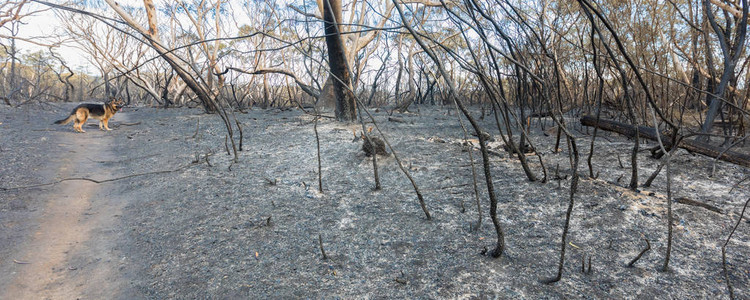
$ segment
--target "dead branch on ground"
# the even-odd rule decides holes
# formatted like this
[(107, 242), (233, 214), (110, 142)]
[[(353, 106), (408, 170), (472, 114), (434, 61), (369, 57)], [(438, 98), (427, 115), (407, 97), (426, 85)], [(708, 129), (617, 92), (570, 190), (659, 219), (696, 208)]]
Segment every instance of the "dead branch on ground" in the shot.
[(644, 239), (646, 242), (647, 246), (633, 259), (627, 264), (627, 267), (631, 267), (647, 252), (651, 249), (650, 243), (648, 239), (644, 238)]
[(684, 197), (679, 197), (674, 200), (678, 203), (699, 207), (701, 207), (714, 212), (721, 214), (723, 214), (722, 210), (719, 208), (715, 206), (705, 203), (694, 200)]
[(86, 177), (79, 177), (65, 178), (52, 182), (25, 186), (9, 187), (0, 187), (0, 190), (5, 191), (24, 189), (40, 187), (54, 185), (67, 181), (87, 181), (99, 184), (137, 177), (149, 175), (162, 174), (177, 172), (185, 169), (200, 164), (197, 162), (191, 162), (191, 163), (181, 167), (171, 170), (166, 170), (149, 172), (143, 173), (133, 174), (125, 176), (101, 180), (98, 180)]

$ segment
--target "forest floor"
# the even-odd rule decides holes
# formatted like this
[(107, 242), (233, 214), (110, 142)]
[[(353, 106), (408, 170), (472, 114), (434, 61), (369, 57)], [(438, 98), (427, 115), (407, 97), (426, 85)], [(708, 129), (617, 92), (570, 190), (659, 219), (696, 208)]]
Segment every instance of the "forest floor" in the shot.
[[(556, 274), (571, 175), (568, 151), (553, 152), (555, 136), (548, 119), (546, 131), (534, 121), (532, 139), (548, 170), (547, 183), (527, 181), (517, 157), (504, 152), (492, 117), (480, 121), (497, 141), (490, 143), (493, 181), (498, 199), (498, 218), (505, 232), (506, 251), (498, 260), (482, 254), (496, 244), (479, 152), (474, 150), (483, 220), (478, 232), (470, 230), (477, 220), (471, 165), (456, 113), (447, 107), (418, 107), (418, 112), (393, 115), (406, 122), (392, 122), (385, 111), (375, 112), (376, 120), (423, 194), (432, 219), (427, 221), (412, 187), (393, 156), (377, 157), (382, 190), (374, 191), (372, 161), (362, 153), (362, 139), (354, 139), (353, 131), (361, 131), (360, 125), (347, 125), (325, 118), (317, 124), (321, 144), (323, 193), (317, 192), (317, 161), (313, 117), (298, 110), (256, 110), (235, 114), (243, 129), (243, 144), (236, 164), (225, 149), (225, 130), (219, 117), (193, 109), (163, 109), (127, 107), (110, 122), (113, 131), (99, 131), (90, 120), (85, 134), (74, 133), (71, 126), (50, 125), (70, 111), (74, 104), (14, 107), (0, 105), (0, 299), (85, 298), (135, 299), (144, 298), (586, 298), (727, 299), (729, 294), (722, 269), (721, 250), (750, 193), (748, 181), (737, 184), (750, 175), (749, 169), (680, 150), (673, 156), (672, 197), (686, 198), (716, 207), (719, 211), (673, 202), (674, 238), (669, 272), (660, 271), (666, 251), (666, 178), (662, 172), (651, 187), (633, 191), (625, 187), (630, 179), (629, 153), (633, 142), (615, 134), (599, 133), (592, 163), (599, 178), (590, 180), (584, 155), (581, 160), (581, 178), (573, 210), (562, 280), (552, 285), (539, 282)], [(750, 298), (750, 219), (746, 214), (727, 247), (728, 276), (738, 299)], [(645, 149), (638, 156), (641, 184), (659, 164)], [(570, 120), (582, 155), (588, 154), (591, 131)], [(645, 237), (652, 247), (631, 269), (625, 265), (645, 247)], [(543, 177), (538, 158), (528, 155), (532, 172)], [(591, 273), (581, 273), (582, 258), (592, 263)], [(95, 179), (101, 183), (71, 178)]]

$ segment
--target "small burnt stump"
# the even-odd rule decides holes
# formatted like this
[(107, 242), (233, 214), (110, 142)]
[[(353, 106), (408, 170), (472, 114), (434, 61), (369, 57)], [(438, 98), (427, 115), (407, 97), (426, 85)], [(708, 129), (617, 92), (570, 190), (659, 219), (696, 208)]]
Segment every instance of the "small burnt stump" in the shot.
[[(380, 139), (376, 137), (370, 137), (370, 140), (364, 137), (364, 142), (362, 146), (362, 150), (364, 151), (366, 156), (369, 157), (373, 155), (373, 153), (378, 155), (387, 156), (391, 155), (386, 151), (386, 146), (384, 142)], [(369, 143), (371, 139), (372, 143)]]
[[(486, 142), (492, 142), (496, 140), (492, 137), (492, 135), (484, 131), (480, 131), (482, 136)], [(475, 133), (472, 134), (472, 135), (478, 138), (478, 135)]]
[[(527, 154), (530, 153), (534, 153), (535, 151), (534, 147), (533, 147), (529, 144), (525, 144), (520, 148), (521, 153)], [(513, 151), (510, 147), (510, 146), (506, 144), (502, 146), (504, 150), (513, 154), (517, 154), (517, 151)], [(519, 146), (517, 145), (516, 145), (517, 147)]]

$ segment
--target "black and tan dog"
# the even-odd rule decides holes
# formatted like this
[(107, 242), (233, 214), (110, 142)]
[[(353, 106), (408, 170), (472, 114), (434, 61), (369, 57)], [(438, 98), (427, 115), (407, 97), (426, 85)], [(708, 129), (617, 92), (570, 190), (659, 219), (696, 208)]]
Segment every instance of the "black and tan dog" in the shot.
[(117, 111), (121, 109), (124, 105), (124, 100), (113, 98), (103, 104), (89, 104), (87, 103), (81, 104), (74, 108), (70, 115), (65, 119), (56, 121), (55, 124), (61, 124), (65, 125), (72, 121), (76, 121), (73, 126), (75, 131), (80, 132), (85, 132), (82, 127), (86, 122), (89, 117), (99, 120), (99, 128), (102, 130), (111, 130), (108, 126), (109, 119), (113, 117)]

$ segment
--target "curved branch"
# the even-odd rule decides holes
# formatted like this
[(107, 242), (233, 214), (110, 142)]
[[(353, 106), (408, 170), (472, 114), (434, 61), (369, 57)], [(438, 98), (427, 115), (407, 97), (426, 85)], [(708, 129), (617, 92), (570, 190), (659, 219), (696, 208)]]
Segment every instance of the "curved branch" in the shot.
[(219, 74), (224, 74), (231, 70), (246, 74), (252, 75), (273, 74), (280, 74), (285, 75), (291, 77), (300, 88), (306, 93), (316, 99), (320, 98), (320, 92), (313, 87), (304, 83), (294, 74), (289, 71), (281, 69), (258, 69), (254, 71), (247, 71), (234, 67), (228, 67), (225, 71)]

